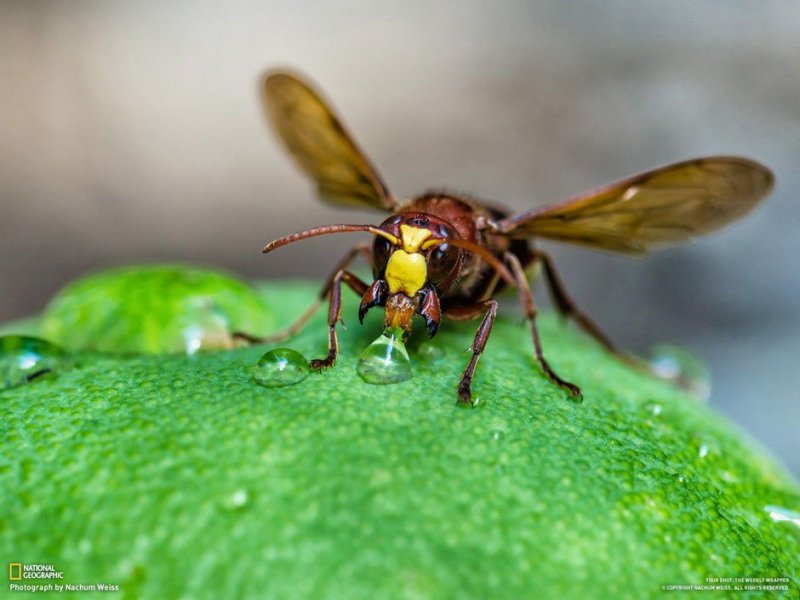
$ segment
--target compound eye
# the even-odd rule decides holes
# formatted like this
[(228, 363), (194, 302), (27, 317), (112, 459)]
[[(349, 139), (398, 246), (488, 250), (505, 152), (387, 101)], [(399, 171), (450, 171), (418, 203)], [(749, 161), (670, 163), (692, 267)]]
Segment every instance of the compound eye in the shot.
[(435, 247), (430, 254), (430, 261), (432, 266), (441, 266), (446, 259), (447, 252), (449, 249), (449, 244), (442, 244)]
[(376, 275), (384, 270), (392, 251), (392, 244), (385, 238), (379, 236), (375, 238), (373, 245), (373, 258), (374, 270)]
[(459, 256), (459, 249), (445, 243), (434, 247), (430, 252), (428, 259), (429, 276), (432, 281), (437, 284), (446, 279), (456, 269)]

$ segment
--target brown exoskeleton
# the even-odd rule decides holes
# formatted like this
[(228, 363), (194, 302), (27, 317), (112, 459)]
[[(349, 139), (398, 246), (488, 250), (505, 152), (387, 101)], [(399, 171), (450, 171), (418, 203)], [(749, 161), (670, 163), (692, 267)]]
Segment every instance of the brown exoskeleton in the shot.
[[(383, 306), (385, 328), (400, 329), (407, 339), (415, 314), (423, 317), (430, 336), (435, 336), (443, 317), (459, 320), (482, 318), (472, 345), (472, 356), (458, 383), (458, 402), (472, 403), (471, 382), (497, 313), (496, 292), (508, 285), (515, 287), (530, 326), (535, 357), (546, 376), (580, 400), (580, 388), (557, 375), (545, 359), (535, 322), (537, 312), (525, 268), (540, 264), (557, 309), (612, 352), (618, 351), (567, 295), (549, 255), (531, 245), (531, 239), (540, 237), (630, 254), (643, 253), (654, 247), (676, 244), (717, 229), (749, 212), (771, 189), (774, 177), (767, 168), (749, 159), (717, 156), (686, 161), (652, 170), (569, 200), (513, 215), (468, 198), (448, 193), (431, 192), (402, 201), (396, 200), (325, 101), (297, 75), (286, 71), (268, 73), (262, 84), (268, 117), (297, 163), (316, 183), (322, 198), (335, 204), (374, 208), (391, 214), (379, 225), (327, 225), (288, 235), (266, 245), (265, 253), (301, 239), (334, 233), (363, 232), (374, 234), (373, 246), (358, 245), (345, 256), (322, 287), (319, 300), (286, 330), (263, 340), (240, 334), (251, 341), (278, 341), (297, 333), (327, 296), (329, 303), (327, 356), (310, 362), (310, 367), (318, 370), (333, 366), (338, 350), (336, 326), (340, 316), (342, 282), (361, 297), (359, 320), (374, 306)], [(347, 269), (358, 254), (367, 254), (372, 262), (373, 281), (367, 284)]]

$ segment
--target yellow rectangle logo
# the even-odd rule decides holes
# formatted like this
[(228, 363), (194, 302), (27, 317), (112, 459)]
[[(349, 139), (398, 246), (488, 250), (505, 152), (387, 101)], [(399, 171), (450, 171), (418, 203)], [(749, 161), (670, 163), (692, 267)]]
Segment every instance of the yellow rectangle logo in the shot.
[(22, 576), (22, 567), (21, 563), (9, 563), (9, 580), (16, 581), (21, 580)]

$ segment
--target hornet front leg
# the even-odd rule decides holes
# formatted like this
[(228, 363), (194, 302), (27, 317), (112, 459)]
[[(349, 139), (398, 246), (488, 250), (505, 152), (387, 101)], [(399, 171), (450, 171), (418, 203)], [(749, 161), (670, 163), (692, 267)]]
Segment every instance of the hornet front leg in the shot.
[(472, 398), (471, 385), (473, 375), (480, 357), (483, 352), (495, 320), (497, 309), (497, 303), (493, 298), (473, 305), (452, 307), (445, 311), (446, 316), (454, 320), (467, 320), (476, 318), (485, 313), (476, 333), (471, 347), (473, 354), (461, 377), (458, 387), (458, 403), (464, 405), (475, 405)]
[(333, 366), (338, 353), (338, 340), (336, 326), (341, 319), (341, 284), (343, 280), (356, 294), (363, 297), (368, 289), (368, 285), (350, 272), (345, 270), (339, 270), (332, 279), (329, 293), (328, 332), (328, 353), (324, 359), (314, 359), (309, 362), (309, 368), (316, 370), (321, 370)]
[(330, 292), (334, 279), (339, 272), (348, 268), (355, 258), (361, 255), (368, 264), (371, 260), (369, 246), (363, 242), (352, 247), (326, 279), (319, 293), (318, 297), (310, 307), (305, 311), (288, 327), (265, 337), (261, 337), (238, 331), (233, 333), (233, 337), (251, 344), (271, 344), (281, 342), (294, 336), (301, 331), (305, 325), (320, 307)]

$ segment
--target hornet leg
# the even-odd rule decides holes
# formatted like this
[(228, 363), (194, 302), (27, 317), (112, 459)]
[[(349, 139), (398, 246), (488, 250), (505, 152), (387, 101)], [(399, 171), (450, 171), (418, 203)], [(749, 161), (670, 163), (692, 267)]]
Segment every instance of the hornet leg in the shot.
[(549, 291), (558, 311), (566, 318), (571, 318), (584, 331), (617, 357), (642, 372), (653, 375), (653, 370), (647, 361), (618, 349), (590, 318), (580, 310), (568, 294), (555, 268), (552, 258), (546, 253), (536, 249), (533, 261), (538, 261), (542, 264)]
[(280, 342), (290, 338), (299, 333), (308, 321), (320, 307), (330, 290), (334, 279), (338, 272), (347, 268), (359, 253), (366, 258), (366, 262), (370, 262), (370, 254), (369, 245), (365, 243), (360, 243), (349, 250), (345, 256), (327, 278), (320, 291), (318, 298), (289, 326), (275, 333), (265, 337), (253, 336), (244, 332), (234, 332), (233, 337), (252, 344), (263, 343), (271, 344)]
[(343, 280), (361, 298), (367, 290), (368, 285), (348, 271), (340, 270), (333, 277), (329, 293), (329, 303), (328, 326), (329, 330), (328, 353), (324, 359), (315, 359), (309, 362), (309, 368), (316, 370), (320, 370), (331, 367), (334, 363), (338, 352), (338, 341), (336, 329), (336, 324), (340, 321), (341, 303), (341, 284)]
[(535, 321), (537, 311), (532, 292), (519, 259), (511, 253), (506, 253), (504, 258), (510, 266), (515, 279), (519, 298), (522, 305), (526, 319), (530, 320), (535, 357), (541, 368), (550, 380), (567, 390), (581, 402), (582, 394), (579, 387), (563, 379), (556, 374), (544, 357), (538, 330)]
[(472, 356), (461, 377), (458, 387), (458, 404), (473, 405), (471, 389), (471, 383), (475, 369), (489, 337), (497, 313), (497, 302), (493, 299), (466, 306), (453, 307), (445, 310), (445, 316), (455, 320), (464, 320), (473, 319), (485, 313), (474, 338), (472, 345)]
[(552, 258), (546, 253), (536, 249), (534, 259), (542, 264), (549, 291), (558, 311), (566, 318), (572, 318), (581, 329), (614, 354), (621, 354), (610, 340), (592, 321), (587, 315), (580, 310), (568, 294), (555, 268)]

